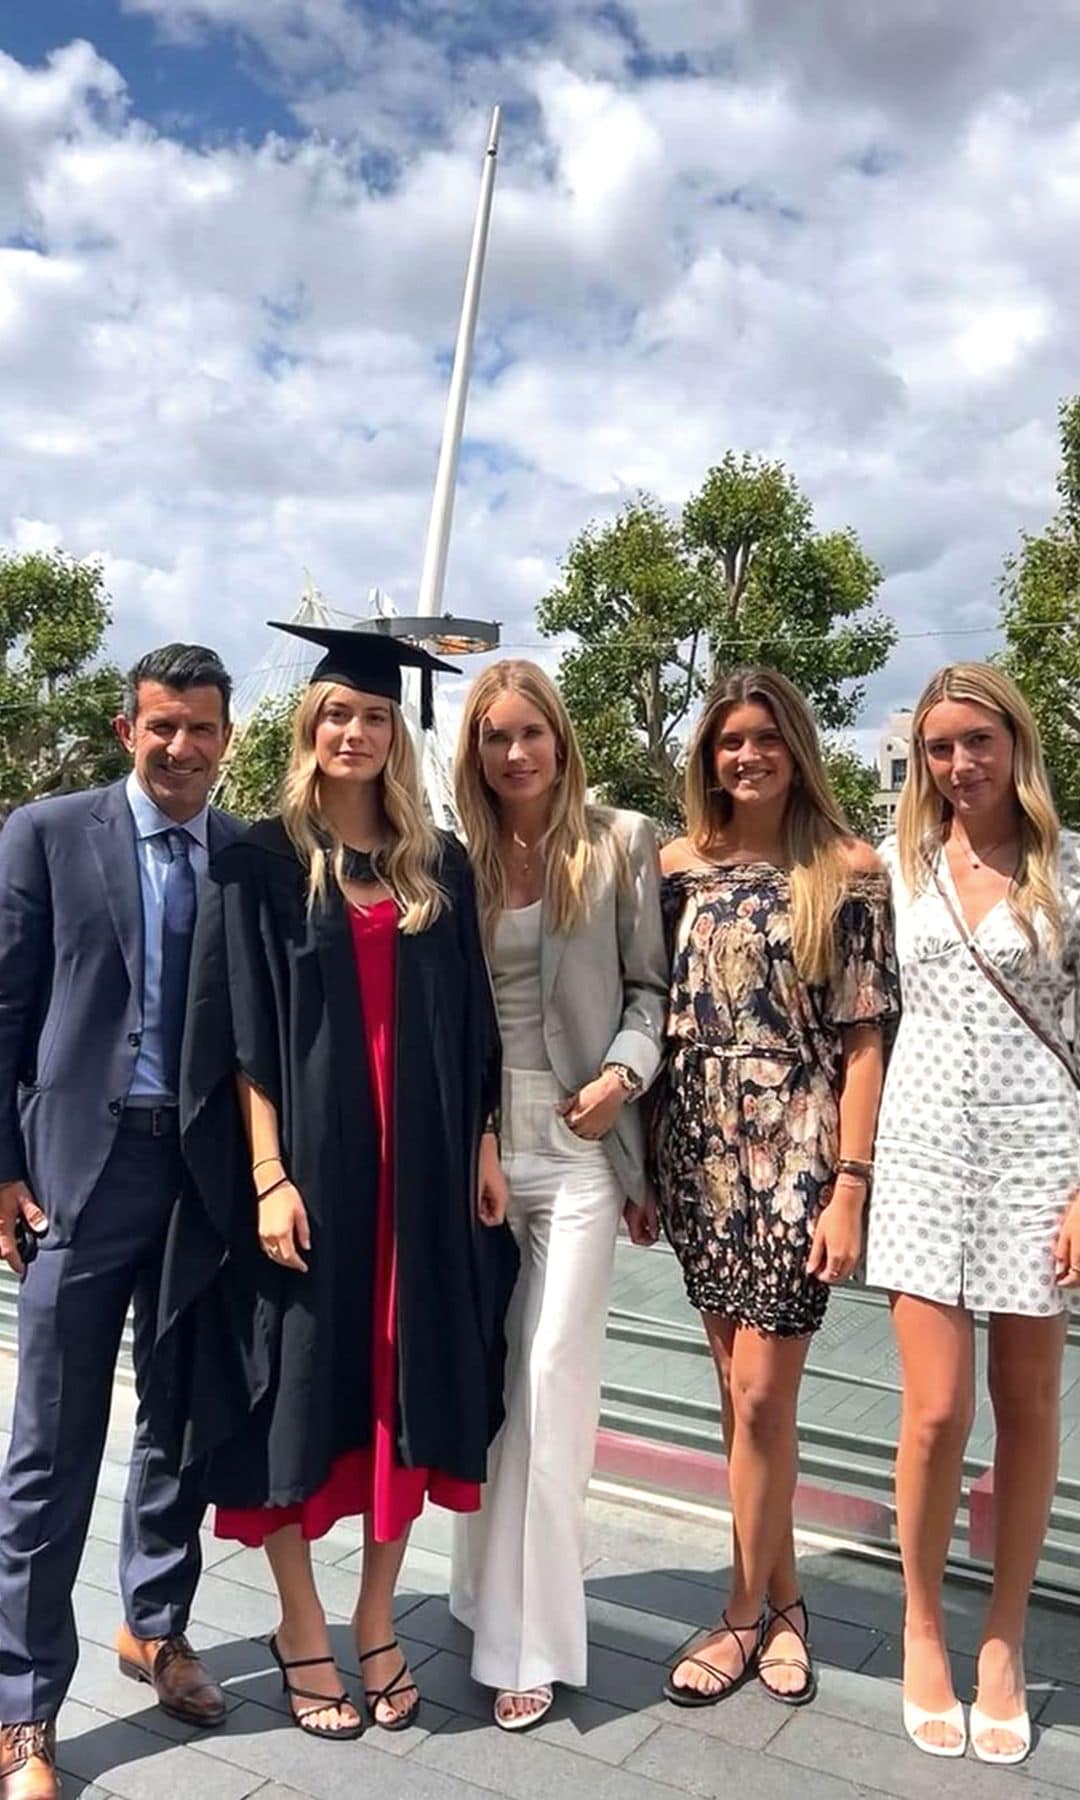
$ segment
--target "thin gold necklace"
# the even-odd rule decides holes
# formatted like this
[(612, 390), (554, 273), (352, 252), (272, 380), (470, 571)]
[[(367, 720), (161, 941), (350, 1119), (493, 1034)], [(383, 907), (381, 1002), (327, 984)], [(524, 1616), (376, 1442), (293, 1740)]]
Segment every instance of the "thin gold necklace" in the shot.
[(512, 832), (510, 842), (511, 856), (516, 849), (525, 852), (524, 857), (517, 858), (517, 865), (521, 875), (528, 875), (531, 871), (533, 860), (540, 846), (542, 839), (530, 846), (521, 838), (517, 832)]
[(1015, 829), (1002, 839), (996, 841), (980, 854), (976, 854), (965, 834), (962, 838), (953, 827), (953, 832), (959, 848), (974, 870), (981, 868), (994, 853), (1012, 842), (1015, 837)]

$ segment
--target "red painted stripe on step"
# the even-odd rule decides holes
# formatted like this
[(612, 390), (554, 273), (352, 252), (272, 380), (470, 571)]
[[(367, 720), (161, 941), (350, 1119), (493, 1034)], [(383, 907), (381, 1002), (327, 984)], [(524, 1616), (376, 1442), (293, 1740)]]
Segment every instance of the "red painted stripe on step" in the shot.
[[(728, 1504), (730, 1491), (726, 1461), (722, 1456), (601, 1428), (597, 1433), (595, 1473), (606, 1479), (623, 1481), (673, 1496), (720, 1505)], [(797, 1523), (843, 1536), (870, 1537), (891, 1542), (893, 1534), (891, 1509), (885, 1502), (840, 1492), (802, 1480), (796, 1487), (795, 1516)]]

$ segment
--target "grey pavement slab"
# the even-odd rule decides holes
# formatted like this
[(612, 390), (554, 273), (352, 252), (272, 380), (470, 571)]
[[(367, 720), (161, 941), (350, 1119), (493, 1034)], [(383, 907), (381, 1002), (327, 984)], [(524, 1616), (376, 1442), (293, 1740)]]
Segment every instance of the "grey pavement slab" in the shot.
[(960, 1800), (982, 1800), (991, 1793), (997, 1800), (1034, 1800), (1037, 1793), (1047, 1800), (1061, 1800), (1062, 1793), (1080, 1791), (1080, 1761), (1075, 1762), (1073, 1783), (1065, 1788), (1040, 1777), (1033, 1764), (1024, 1769), (988, 1768), (971, 1756), (947, 1761), (923, 1755), (904, 1739), (809, 1708), (798, 1711), (769, 1749), (772, 1757), (797, 1766), (812, 1780), (811, 1792), (816, 1794), (819, 1771), (828, 1768), (863, 1790), (895, 1796), (900, 1800), (939, 1800), (946, 1794)]
[(803, 1771), (770, 1755), (718, 1744), (709, 1738), (673, 1728), (662, 1728), (630, 1758), (628, 1769), (647, 1782), (654, 1793), (662, 1783), (685, 1795), (700, 1796), (704, 1800), (730, 1800), (730, 1796), (761, 1796), (763, 1800), (853, 1800), (869, 1790), (828, 1772), (830, 1765), (822, 1764), (810, 1785)]
[[(677, 1711), (659, 1693), (669, 1662), (720, 1616), (730, 1559), (730, 1531), (722, 1518), (597, 1497), (590, 1500), (587, 1556), (590, 1668), (587, 1692), (560, 1691), (550, 1717), (526, 1736), (506, 1736), (491, 1722), (491, 1694), (469, 1678), (470, 1639), (445, 1605), (452, 1521), (434, 1508), (419, 1521), (402, 1573), (398, 1607), (400, 1642), (423, 1689), (418, 1725), (395, 1736), (371, 1728), (360, 1742), (327, 1744), (307, 1738), (292, 1725), (265, 1639), (277, 1620), (274, 1592), (263, 1556), (203, 1535), (210, 1560), (196, 1599), (190, 1637), (229, 1699), (228, 1720), (218, 1732), (197, 1732), (162, 1715), (149, 1690), (120, 1675), (112, 1645), (119, 1620), (115, 1542), (133, 1395), (118, 1384), (107, 1460), (75, 1597), (82, 1656), (59, 1726), (66, 1800), (476, 1800), (498, 1794), (513, 1800), (671, 1800), (676, 1794), (759, 1800), (925, 1800), (1057, 1800), (1080, 1795), (1080, 1631), (1075, 1613), (1038, 1605), (1033, 1611), (1029, 1648), (1032, 1708), (1040, 1718), (1033, 1755), (1022, 1771), (987, 1770), (970, 1757), (952, 1764), (922, 1757), (907, 1741), (901, 1724), (897, 1642), (902, 1588), (893, 1562), (807, 1540), (799, 1543), (801, 1581), (811, 1604), (821, 1690), (815, 1706), (797, 1713), (773, 1703), (753, 1680), (717, 1707)], [(355, 1695), (358, 1667), (349, 1624), (359, 1573), (359, 1529), (345, 1524), (314, 1547), (335, 1656)], [(959, 1691), (967, 1691), (987, 1596), (978, 1586), (952, 1582), (946, 1592), (946, 1615)], [(0, 1420), (9, 1401), (11, 1364), (0, 1354)]]

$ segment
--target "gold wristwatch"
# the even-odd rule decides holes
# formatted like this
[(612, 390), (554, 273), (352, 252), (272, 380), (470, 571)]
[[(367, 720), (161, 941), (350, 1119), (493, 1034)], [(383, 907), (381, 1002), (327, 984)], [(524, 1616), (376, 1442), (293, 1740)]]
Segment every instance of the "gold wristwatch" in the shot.
[(642, 1091), (643, 1083), (634, 1070), (624, 1063), (618, 1062), (608, 1062), (603, 1065), (602, 1072), (614, 1072), (623, 1088), (628, 1099), (633, 1099)]

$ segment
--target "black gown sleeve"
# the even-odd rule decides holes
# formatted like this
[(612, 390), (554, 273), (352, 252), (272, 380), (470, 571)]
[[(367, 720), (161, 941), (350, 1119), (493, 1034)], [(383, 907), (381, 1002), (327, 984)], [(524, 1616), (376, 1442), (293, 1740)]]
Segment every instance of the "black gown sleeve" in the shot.
[[(486, 1123), (501, 1108), (502, 1048), (493, 988), (480, 928), (474, 878), (466, 855), (455, 841), (452, 853), (456, 873), (452, 892), (460, 946), (467, 972), (467, 1013), (464, 1038), (466, 1056), (475, 1072), (475, 1087), (469, 1111), (473, 1132), (470, 1148), (471, 1168), (477, 1170), (480, 1137)], [(506, 1346), (505, 1319), (519, 1270), (520, 1255), (509, 1224), (491, 1228), (480, 1223), (473, 1194), (473, 1230), (478, 1309), (487, 1362), (488, 1432), (491, 1441), (501, 1426), (505, 1413), (504, 1398)]]
[(193, 945), (181, 1073), (180, 1110), (183, 1186), (170, 1223), (163, 1266), (152, 1384), (164, 1434), (186, 1467), (232, 1436), (267, 1388), (270, 1352), (252, 1298), (258, 1256), (257, 1209), (248, 1147), (236, 1091), (236, 1072), (241, 1069), (281, 1109), (280, 1039), (271, 966), (265, 953), (267, 922), (247, 850), (231, 845), (215, 861), (202, 891)]

